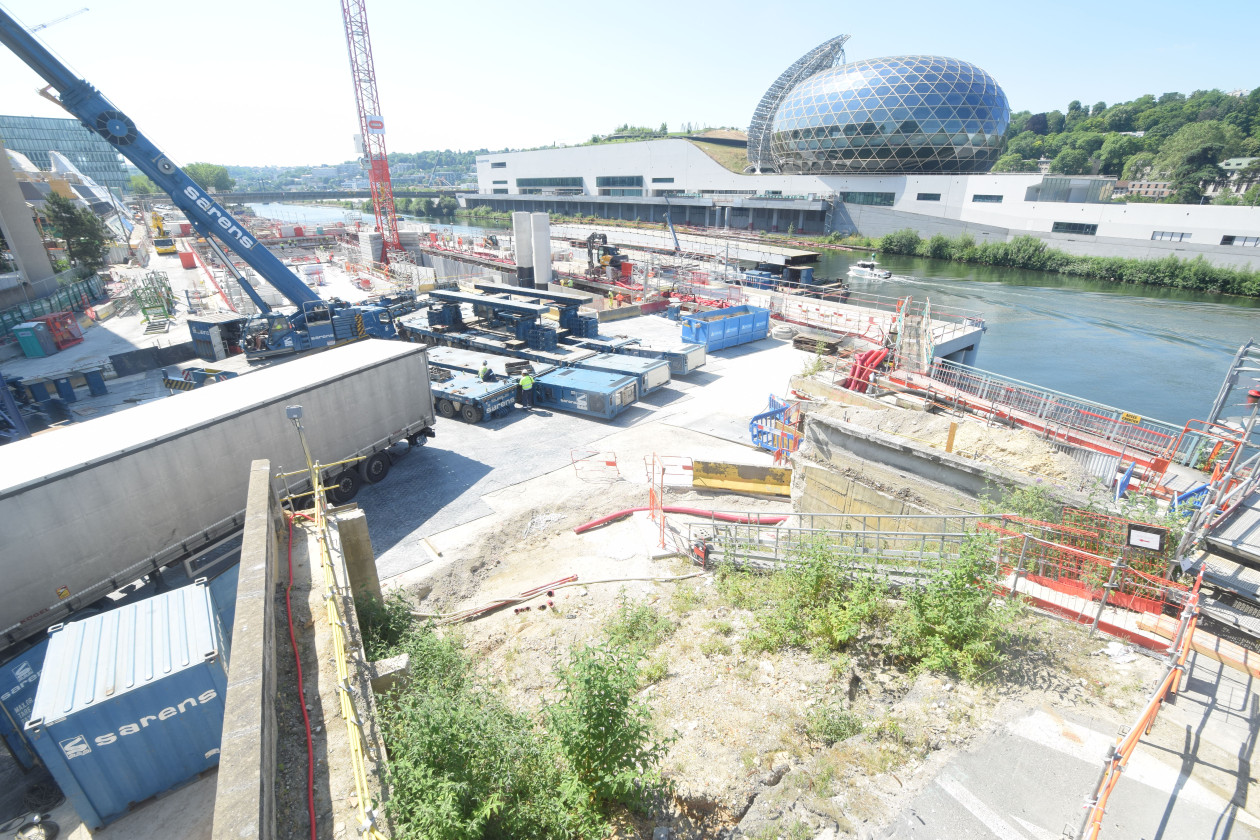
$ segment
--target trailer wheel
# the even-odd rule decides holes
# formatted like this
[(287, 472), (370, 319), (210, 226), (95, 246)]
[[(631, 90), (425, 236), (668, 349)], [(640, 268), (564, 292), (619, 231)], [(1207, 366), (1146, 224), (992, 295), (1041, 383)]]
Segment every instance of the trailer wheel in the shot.
[(452, 418), (455, 416), (456, 412), (454, 405), (450, 400), (444, 398), (437, 401), (437, 407), (438, 411), (443, 417)]
[(480, 422), (483, 418), (484, 414), (481, 408), (471, 404), (465, 404), (461, 410), (461, 415), (464, 421), (468, 423), (473, 424)]
[(361, 484), (361, 479), (356, 469), (348, 469), (339, 474), (334, 483), (328, 488), (326, 496), (329, 502), (334, 505), (343, 505), (349, 503), (356, 496)]
[(361, 466), (362, 476), (367, 483), (374, 484), (383, 480), (390, 470), (391, 462), (388, 454), (382, 451), (374, 454), (365, 460)]

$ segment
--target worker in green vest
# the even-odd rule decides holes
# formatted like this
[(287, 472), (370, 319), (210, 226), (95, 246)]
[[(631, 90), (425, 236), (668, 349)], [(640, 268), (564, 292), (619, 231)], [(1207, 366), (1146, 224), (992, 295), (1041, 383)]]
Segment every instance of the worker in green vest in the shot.
[(490, 381), (490, 370), (486, 361), (484, 359), (478, 372), (478, 379), (483, 382)]
[(520, 385), (522, 398), (521, 400), (523, 408), (530, 409), (534, 406), (534, 398), (533, 391), (534, 379), (530, 372), (526, 371), (522, 376), (520, 380)]

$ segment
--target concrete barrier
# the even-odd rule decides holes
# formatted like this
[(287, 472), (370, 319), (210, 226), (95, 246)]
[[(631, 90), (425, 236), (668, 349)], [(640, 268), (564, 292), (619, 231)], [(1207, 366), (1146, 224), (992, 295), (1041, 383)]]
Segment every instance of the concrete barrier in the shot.
[(271, 486), (269, 460), (254, 460), (251, 465), (228, 678), (228, 685), (212, 832), (212, 840), (237, 840), (244, 837), (272, 840), (276, 837), (275, 795), (277, 728), (275, 713), (276, 685), (275, 588), (278, 577), (283, 520), (278, 500)]
[(785, 496), (791, 496), (792, 469), (785, 468), (693, 460), (692, 478), (693, 487)]

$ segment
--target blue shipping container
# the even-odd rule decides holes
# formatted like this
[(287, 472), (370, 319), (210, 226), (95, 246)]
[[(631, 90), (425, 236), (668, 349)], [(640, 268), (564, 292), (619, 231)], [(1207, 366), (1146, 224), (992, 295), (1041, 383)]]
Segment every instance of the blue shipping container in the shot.
[(682, 316), (683, 325), (681, 341), (703, 344), (709, 352), (765, 338), (768, 334), (770, 313), (767, 309), (744, 305)]
[(29, 719), (49, 640), (45, 639), (0, 666), (0, 736), (23, 768), (29, 770), (35, 766), (37, 759), (34, 752), (22, 730)]
[(218, 763), (227, 683), (227, 653), (208, 587), (200, 583), (174, 590), (93, 617), (51, 628), (49, 644), (26, 735), (84, 823), (97, 829), (122, 815), (133, 805), (181, 784)]

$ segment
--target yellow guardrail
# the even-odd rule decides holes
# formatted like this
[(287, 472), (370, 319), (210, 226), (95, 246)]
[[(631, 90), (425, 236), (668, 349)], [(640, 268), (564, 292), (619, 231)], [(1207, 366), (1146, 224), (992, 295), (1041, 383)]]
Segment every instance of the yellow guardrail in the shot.
[(323, 596), (333, 639), (336, 664), (341, 715), (346, 722), (357, 803), (356, 808), (359, 821), (359, 835), (373, 840), (389, 840), (375, 825), (375, 814), (366, 806), (373, 798), (366, 771), (368, 738), (350, 686), (349, 658), (347, 653), (346, 624), (338, 603), (338, 585), (330, 547), (326, 511), (325, 488), (319, 481), (320, 472), (326, 467), (362, 460), (360, 457), (323, 465), (318, 463), (311, 464), (307, 470), (280, 475), (290, 476), (305, 472), (309, 473), (315, 499), (312, 518), (319, 548), (324, 587)]

